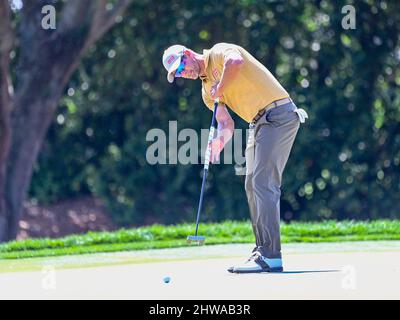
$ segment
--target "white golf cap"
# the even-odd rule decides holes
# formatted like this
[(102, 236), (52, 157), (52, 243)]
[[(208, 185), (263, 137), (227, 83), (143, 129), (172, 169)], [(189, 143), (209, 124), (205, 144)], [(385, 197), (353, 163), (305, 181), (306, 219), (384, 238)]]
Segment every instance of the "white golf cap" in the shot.
[(174, 75), (173, 73), (179, 66), (181, 62), (181, 59), (184, 54), (184, 51), (187, 49), (183, 46), (181, 45), (175, 45), (168, 47), (164, 52), (162, 60), (163, 60), (163, 64), (168, 73), (167, 78), (168, 82), (173, 83), (174, 79)]

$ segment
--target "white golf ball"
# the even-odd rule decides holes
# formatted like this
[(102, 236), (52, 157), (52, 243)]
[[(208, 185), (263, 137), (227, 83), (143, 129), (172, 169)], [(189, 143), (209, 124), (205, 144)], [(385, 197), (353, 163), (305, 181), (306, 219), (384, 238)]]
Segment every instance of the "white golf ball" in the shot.
[(168, 283), (172, 280), (171, 279), (169, 276), (165, 276), (167, 277), (164, 277), (163, 281), (165, 282), (163, 283)]

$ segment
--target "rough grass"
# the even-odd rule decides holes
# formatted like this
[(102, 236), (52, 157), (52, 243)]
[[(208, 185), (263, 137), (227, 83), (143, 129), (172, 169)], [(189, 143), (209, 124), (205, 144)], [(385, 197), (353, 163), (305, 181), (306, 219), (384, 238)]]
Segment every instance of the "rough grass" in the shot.
[[(31, 239), (20, 241), (15, 241), (0, 245), (0, 259), (12, 259), (66, 255), (92, 253), (179, 247), (187, 246), (186, 237), (192, 234), (195, 226), (191, 223), (172, 226), (157, 225), (127, 230), (123, 229), (115, 232), (92, 232), (82, 235), (75, 235), (57, 239)], [(341, 222), (333, 221), (307, 223), (299, 222), (281, 225), (282, 243), (299, 242), (327, 242), (381, 240), (400, 240), (400, 221), (381, 220), (366, 222), (344, 221)], [(254, 241), (251, 225), (248, 221), (241, 222), (231, 221), (220, 223), (201, 224), (199, 234), (206, 236), (206, 244), (239, 243), (250, 243)]]

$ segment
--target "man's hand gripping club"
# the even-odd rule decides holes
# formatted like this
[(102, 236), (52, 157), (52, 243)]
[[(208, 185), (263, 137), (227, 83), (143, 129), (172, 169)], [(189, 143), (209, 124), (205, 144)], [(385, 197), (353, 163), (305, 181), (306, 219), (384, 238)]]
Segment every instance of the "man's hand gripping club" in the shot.
[(220, 154), (224, 147), (227, 142), (232, 138), (234, 130), (234, 122), (229, 113), (225, 105), (223, 104), (219, 104), (216, 115), (216, 119), (218, 123), (217, 136), (210, 142), (210, 146), (211, 152), (210, 159), (211, 163), (215, 163), (219, 161), (220, 157)]

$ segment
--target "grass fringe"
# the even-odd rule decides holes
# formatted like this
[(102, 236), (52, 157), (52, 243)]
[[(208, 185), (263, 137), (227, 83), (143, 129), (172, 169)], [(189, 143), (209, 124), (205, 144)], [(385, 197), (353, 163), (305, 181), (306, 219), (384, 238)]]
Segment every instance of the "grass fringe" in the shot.
[[(74, 235), (56, 239), (30, 239), (19, 241), (15, 241), (0, 245), (0, 259), (13, 259), (67, 255), (152, 249), (180, 247), (187, 246), (186, 236), (192, 234), (195, 226), (192, 224), (169, 225), (155, 225), (132, 229), (123, 229), (113, 232), (91, 232), (81, 235)], [(305, 242), (330, 242), (353, 241), (396, 240), (400, 240), (400, 221), (394, 220), (377, 220), (373, 221), (354, 221), (296, 222), (288, 224), (281, 223), (282, 243)], [(207, 244), (246, 243), (255, 242), (250, 222), (246, 221), (226, 221), (221, 223), (202, 223), (198, 232), (207, 238)]]

